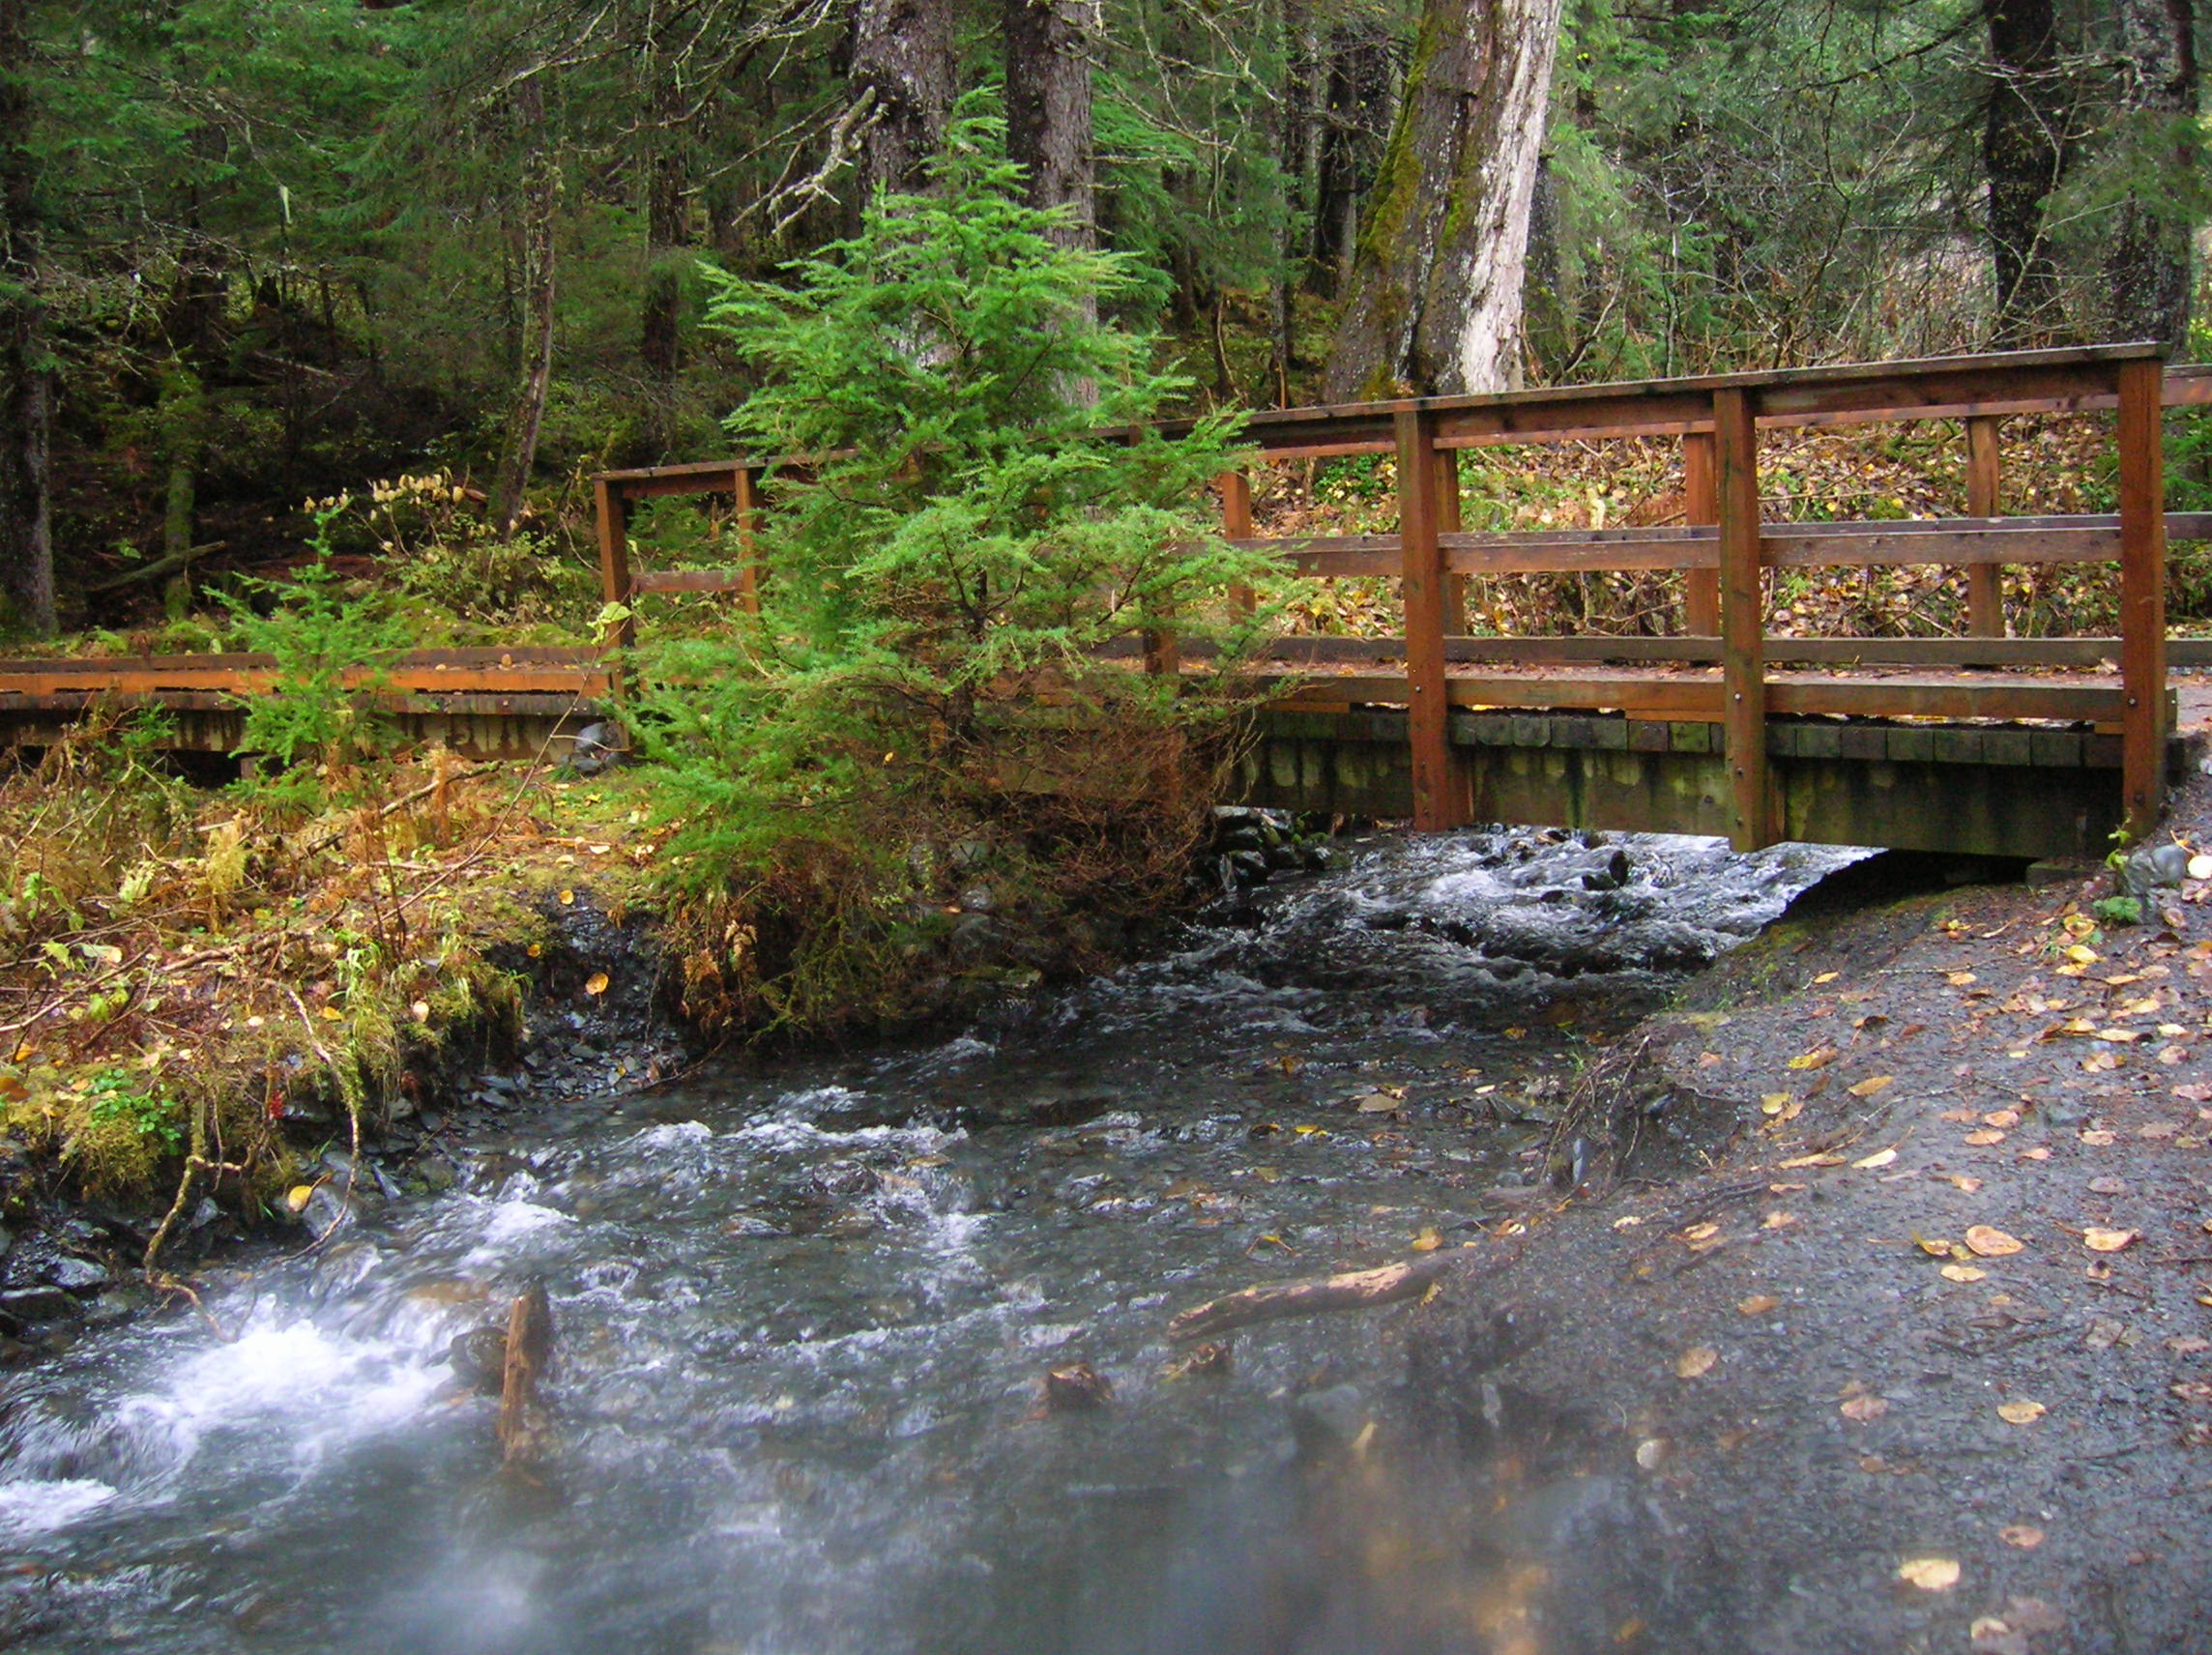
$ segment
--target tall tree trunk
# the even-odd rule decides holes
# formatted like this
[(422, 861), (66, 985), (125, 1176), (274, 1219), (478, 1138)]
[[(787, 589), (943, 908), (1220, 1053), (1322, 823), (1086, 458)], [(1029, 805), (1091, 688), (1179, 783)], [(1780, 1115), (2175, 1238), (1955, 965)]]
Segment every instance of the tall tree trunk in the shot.
[(2174, 189), (2148, 178), (2130, 187), (2107, 258), (2108, 330), (2111, 338), (2159, 340), (2177, 350), (2187, 341), (2193, 284), (2193, 220), (2173, 211), (2172, 202), (2195, 192), (2188, 188), (2191, 169), (2199, 164), (2203, 144), (2197, 127), (2199, 97), (2193, 0), (2116, 0), (2116, 18), (2122, 33), (2122, 107), (2147, 130), (2146, 158)]
[(492, 500), (493, 520), (502, 536), (511, 536), (523, 511), (550, 380), (555, 328), (555, 234), (560, 185), (559, 166), (546, 127), (540, 77), (533, 74), (519, 82), (514, 98), (517, 136), (523, 148), (518, 259), (522, 276), (524, 316), (513, 398), (506, 428)]
[(860, 202), (868, 201), (878, 189), (908, 190), (921, 184), (925, 165), (941, 146), (952, 100), (955, 61), (955, 40), (950, 0), (858, 0), (854, 15), (850, 84), (855, 98), (869, 100), (857, 168)]
[(1059, 238), (1064, 246), (1087, 248), (1096, 246), (1092, 116), (1093, 65), (1100, 25), (1099, 0), (1003, 0), (1007, 156), (1026, 169), (1025, 195), (1032, 207), (1065, 210), (1068, 216)]
[(1528, 216), (1548, 107), (1561, 0), (1427, 0), (1398, 118), (1363, 219), (1350, 301), (1334, 340), (1325, 390), (1332, 400), (1388, 395), (1404, 385), (1423, 393), (1504, 390), (1516, 381)]
[(1988, 182), (1988, 220), (1995, 284), (1994, 339), (2002, 346), (2049, 341), (2061, 325), (2056, 268), (2047, 246), (2044, 220), (2047, 201), (2063, 177), (2070, 146), (2068, 100), (2063, 96), (2061, 59), (2052, 0), (1981, 0), (1989, 34), (1993, 77), (1985, 115), (1983, 154)]
[(679, 365), (683, 252), (690, 244), (690, 205), (684, 94), (664, 9), (656, 0), (649, 12), (644, 47), (650, 127), (646, 172), (648, 267), (641, 307), (640, 356), (649, 376), (664, 384), (673, 378)]
[(57, 621), (50, 537), (48, 455), (53, 390), (40, 298), (40, 240), (35, 199), (36, 164), (32, 154), (27, 0), (0, 0), (0, 584), (9, 611), (0, 621), (43, 634), (53, 632)]

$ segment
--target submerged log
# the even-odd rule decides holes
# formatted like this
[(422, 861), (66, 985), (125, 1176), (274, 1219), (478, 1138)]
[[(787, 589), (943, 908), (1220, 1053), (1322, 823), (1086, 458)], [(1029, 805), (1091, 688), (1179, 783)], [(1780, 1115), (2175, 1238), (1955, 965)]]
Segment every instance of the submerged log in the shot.
[(543, 1285), (535, 1282), (513, 1301), (508, 1321), (497, 1437), (507, 1466), (530, 1466), (541, 1455), (546, 1434), (546, 1416), (538, 1397), (538, 1383), (550, 1367), (554, 1325)]
[(1198, 1305), (1174, 1317), (1167, 1327), (1168, 1337), (1178, 1342), (1208, 1337), (1259, 1321), (1390, 1303), (1421, 1293), (1460, 1262), (1452, 1253), (1438, 1253), (1429, 1257), (1358, 1271), (1251, 1288)]

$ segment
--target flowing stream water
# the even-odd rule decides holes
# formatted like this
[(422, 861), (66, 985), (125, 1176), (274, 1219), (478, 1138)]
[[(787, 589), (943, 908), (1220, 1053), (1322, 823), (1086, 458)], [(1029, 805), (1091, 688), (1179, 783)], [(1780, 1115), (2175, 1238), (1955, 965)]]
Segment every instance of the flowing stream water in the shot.
[[(1225, 1291), (1461, 1243), (1541, 1183), (1547, 1120), (1570, 1078), (1576, 1037), (1616, 1030), (1851, 854), (1789, 846), (1739, 858), (1713, 840), (1488, 832), (1355, 841), (1339, 868), (1231, 900), (1147, 964), (992, 1016), (967, 1031), (840, 1057), (728, 1068), (671, 1090), (522, 1111), (509, 1140), (468, 1145), (457, 1189), (384, 1203), (312, 1254), (218, 1275), (202, 1321), (181, 1315), (96, 1330), (0, 1392), (0, 1646), (35, 1650), (814, 1655), (1381, 1649), (1328, 1588), (1345, 1548), (1315, 1539), (1297, 1474), (1300, 1439), (1344, 1429), (1400, 1375), (1370, 1313), (1283, 1322), (1238, 1334), (1227, 1375), (1170, 1377), (1169, 1315)], [(556, 1438), (540, 1486), (498, 1474), (490, 1399), (459, 1391), (447, 1349), (538, 1279), (557, 1318)], [(1038, 1404), (1043, 1371), (1081, 1360), (1112, 1382), (1110, 1406), (1047, 1413)]]

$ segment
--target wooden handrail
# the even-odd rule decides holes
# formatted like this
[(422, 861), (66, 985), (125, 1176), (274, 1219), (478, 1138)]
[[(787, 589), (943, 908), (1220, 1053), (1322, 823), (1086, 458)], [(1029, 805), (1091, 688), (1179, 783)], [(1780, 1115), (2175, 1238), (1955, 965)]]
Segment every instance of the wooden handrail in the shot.
[[(2160, 418), (2163, 406), (2212, 405), (2212, 368), (2166, 368), (2159, 345), (2124, 344), (1899, 363), (1855, 364), (1256, 413), (1245, 434), (1264, 461), (1338, 454), (1395, 455), (1401, 524), (1394, 535), (1253, 538), (1248, 479), (1235, 474), (1220, 482), (1224, 528), (1238, 546), (1268, 546), (1307, 574), (1397, 576), (1405, 609), (1402, 676), (1333, 678), (1313, 686), (1322, 698), (1398, 697), (1409, 707), (1415, 826), (1442, 829), (1466, 821), (1472, 799), (1451, 741), (1447, 712), (1480, 688), (1449, 671), (1452, 660), (1606, 661), (1606, 648), (1637, 660), (1717, 663), (1720, 679), (1645, 680), (1636, 694), (1712, 713), (1724, 726), (1732, 841), (1747, 851), (1771, 841), (1778, 825), (1764, 740), (1767, 712), (1831, 710), (1928, 716), (1920, 708), (2000, 707), (2009, 717), (2094, 717), (2122, 723), (2123, 787), (2131, 829), (2146, 832), (2161, 801), (2168, 718), (2164, 587), (2168, 537), (2212, 538), (2212, 514), (2164, 512)], [(602, 581), (611, 601), (653, 591), (733, 591), (757, 609), (757, 480), (775, 461), (735, 459), (604, 473), (595, 478)], [(1968, 516), (1920, 521), (1793, 524), (1761, 522), (1757, 455), (1759, 430), (1928, 419), (1965, 421)], [(1680, 438), (1684, 449), (1684, 526), (1467, 534), (1458, 522), (1456, 451), (1462, 448), (1602, 438)], [(1802, 681), (1770, 673), (1771, 662), (2083, 665), (2110, 640), (2038, 641), (2002, 638), (2001, 566), (2117, 561), (2121, 577), (2120, 684)], [(1467, 640), (1461, 590), (1468, 575), (1614, 570), (1684, 570), (1686, 638), (1661, 651), (1656, 640)], [(1968, 593), (1968, 640), (1771, 640), (1763, 631), (1769, 569), (1930, 564), (1962, 568)], [(1996, 421), (2007, 413), (2119, 411), (2120, 509), (2116, 514), (2002, 517)], [(628, 565), (627, 504), (636, 497), (730, 493), (746, 553), (741, 570), (634, 573)], [(1560, 695), (1557, 705), (1607, 707), (1588, 678), (1522, 680), (1512, 695)], [(1178, 640), (1157, 630), (1142, 646), (1150, 671), (1177, 671)], [(1155, 429), (1171, 439), (1193, 422), (1169, 421)]]

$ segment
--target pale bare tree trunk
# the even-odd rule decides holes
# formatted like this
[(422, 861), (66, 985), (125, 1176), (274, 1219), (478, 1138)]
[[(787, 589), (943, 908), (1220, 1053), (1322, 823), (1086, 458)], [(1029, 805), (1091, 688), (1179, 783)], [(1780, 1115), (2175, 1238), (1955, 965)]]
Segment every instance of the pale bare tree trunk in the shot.
[(910, 190), (920, 187), (926, 163), (941, 147), (952, 100), (955, 70), (955, 37), (950, 0), (859, 0), (854, 13), (850, 83), (855, 98), (868, 100), (858, 161), (859, 201), (865, 203), (878, 189)]
[(560, 185), (559, 167), (545, 125), (542, 88), (537, 75), (524, 78), (516, 89), (516, 126), (524, 150), (519, 233), (524, 316), (513, 399), (507, 425), (492, 500), (492, 517), (502, 535), (511, 535), (523, 512), (550, 380), (555, 328), (555, 232)]
[(1548, 108), (1561, 0), (1427, 0), (1397, 121), (1363, 217), (1351, 296), (1330, 355), (1325, 392), (1333, 400), (1354, 400), (1410, 392), (1445, 393), (1500, 390), (1516, 383), (1529, 209)]
[(39, 279), (39, 241), (27, 76), (29, 48), (26, 0), (0, 0), (0, 591), (5, 593), (8, 613), (0, 619), (41, 634), (53, 632), (57, 621), (50, 537), (49, 454), (53, 379), (47, 360)]

